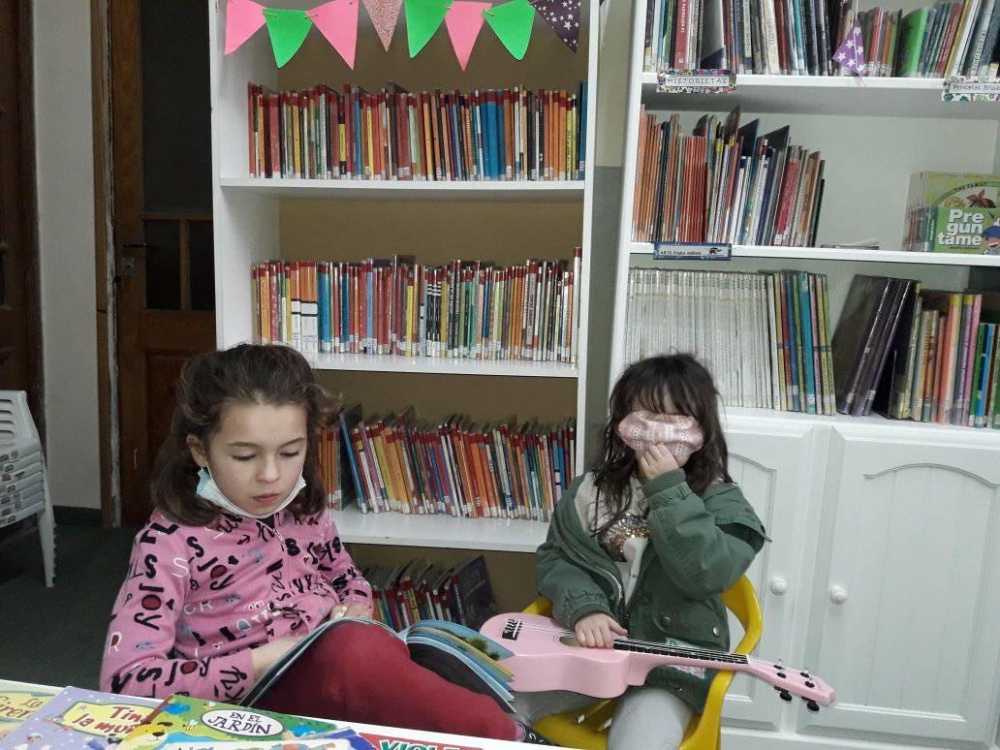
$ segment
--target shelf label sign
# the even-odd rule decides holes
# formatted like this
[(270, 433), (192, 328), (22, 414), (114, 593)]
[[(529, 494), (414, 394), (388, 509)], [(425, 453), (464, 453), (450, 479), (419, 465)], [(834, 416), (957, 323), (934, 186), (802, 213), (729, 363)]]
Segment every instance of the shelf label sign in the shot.
[(653, 246), (653, 260), (694, 260), (727, 261), (732, 259), (732, 243), (690, 243), (668, 242), (655, 242)]
[(721, 69), (696, 69), (692, 70), (670, 69), (657, 71), (657, 93), (731, 93), (735, 91), (736, 85), (736, 75), (729, 70)]
[(972, 76), (950, 76), (944, 80), (942, 95), (942, 101), (979, 101), (996, 102), (1000, 101), (1000, 81)]

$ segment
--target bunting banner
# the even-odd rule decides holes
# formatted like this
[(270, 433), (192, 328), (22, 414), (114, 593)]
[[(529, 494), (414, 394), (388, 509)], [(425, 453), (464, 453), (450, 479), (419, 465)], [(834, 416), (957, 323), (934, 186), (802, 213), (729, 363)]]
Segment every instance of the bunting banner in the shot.
[(472, 0), (453, 0), (452, 4), (445, 17), (445, 24), (460, 66), (464, 72), (466, 68), (473, 48), (485, 19), (483, 11), (490, 7), (490, 2), (480, 2)]
[(387, 52), (395, 32), (399, 14), (404, 0), (364, 0), (367, 13), (372, 21), (373, 25), (383, 44)]
[(230, 54), (241, 46), (261, 28), (265, 25), (264, 8), (251, 0), (230, 0), (227, 7), (225, 53)]
[(581, 0), (530, 0), (531, 4), (554, 32), (572, 51), (577, 52), (579, 37), (579, 28), (581, 9)]
[(350, 68), (354, 70), (358, 30), (359, 0), (334, 0), (307, 12), (309, 18)]
[(263, 12), (270, 37), (277, 67), (281, 68), (290, 60), (302, 45), (312, 26), (312, 22), (304, 10), (274, 9), (265, 8)]
[(535, 14), (535, 10), (528, 0), (511, 0), (513, 1), (492, 8), (483, 12), (487, 22), (513, 57), (521, 61), (526, 53), (529, 42)]
[(406, 13), (406, 18), (409, 52), (411, 58), (416, 56), (430, 40), (440, 26), (448, 12), (449, 0), (405, 0), (404, 5)]
[(314, 25), (350, 68), (354, 69), (357, 46), (359, 10), (362, 1), (385, 50), (389, 49), (400, 14), (404, 7), (410, 58), (415, 57), (433, 37), (444, 22), (460, 68), (466, 69), (485, 20), (511, 55), (521, 61), (527, 52), (536, 12), (541, 16), (552, 31), (574, 52), (578, 50), (581, 7), (581, 0), (513, 0), (497, 5), (485, 0), (330, 0), (308, 11), (265, 7), (252, 0), (227, 0), (225, 43), (225, 55), (234, 53), (263, 27), (267, 27), (276, 64), (281, 68), (297, 53)]

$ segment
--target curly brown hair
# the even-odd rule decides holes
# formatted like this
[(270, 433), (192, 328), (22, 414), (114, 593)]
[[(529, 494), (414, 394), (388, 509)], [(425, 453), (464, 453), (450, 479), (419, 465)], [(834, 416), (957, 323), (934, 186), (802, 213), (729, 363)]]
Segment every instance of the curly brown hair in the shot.
[(307, 447), (303, 473), (307, 485), (287, 508), (298, 518), (319, 513), (325, 505), (325, 494), (318, 462), (319, 430), (329, 422), (340, 402), (316, 383), (311, 367), (302, 355), (289, 347), (277, 345), (242, 344), (229, 349), (198, 354), (186, 362), (176, 387), (177, 400), (168, 436), (158, 454), (153, 470), (151, 493), (153, 504), (185, 525), (202, 526), (214, 523), (221, 509), (196, 494), (199, 469), (188, 448), (188, 437), (193, 436), (205, 447), (218, 431), (227, 408), (233, 405), (265, 404), (278, 406), (295, 405), (305, 408), (307, 419)]
[(631, 479), (637, 472), (638, 463), (636, 453), (627, 446), (617, 432), (618, 423), (633, 411), (643, 409), (658, 413), (666, 412), (665, 395), (672, 402), (675, 413), (692, 417), (699, 423), (704, 435), (704, 443), (701, 449), (692, 454), (683, 468), (688, 484), (695, 494), (702, 495), (715, 481), (732, 482), (728, 469), (728, 452), (719, 416), (719, 395), (710, 372), (690, 354), (682, 353), (653, 357), (638, 361), (627, 368), (615, 384), (609, 402), (609, 421), (604, 432), (603, 453), (591, 468), (599, 497), (611, 514), (611, 521), (597, 529), (596, 505), (592, 531), (597, 534), (609, 525), (629, 507), (631, 500)]

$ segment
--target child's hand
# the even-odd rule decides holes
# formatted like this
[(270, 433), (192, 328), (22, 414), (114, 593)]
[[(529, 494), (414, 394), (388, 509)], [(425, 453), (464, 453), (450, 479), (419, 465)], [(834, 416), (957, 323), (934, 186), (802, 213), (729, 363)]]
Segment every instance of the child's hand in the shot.
[(333, 608), (328, 619), (333, 620), (344, 618), (371, 618), (371, 608), (367, 603), (357, 602), (350, 602), (341, 604)]
[(638, 455), (639, 472), (643, 482), (646, 483), (659, 476), (681, 466), (667, 448), (659, 444), (650, 444), (647, 449)]
[(583, 646), (588, 647), (609, 648), (613, 646), (616, 635), (623, 636), (627, 635), (627, 630), (620, 625), (610, 616), (601, 612), (597, 612), (584, 617), (577, 622), (574, 629), (577, 640)]
[(276, 639), (251, 650), (253, 668), (255, 681), (260, 679), (268, 669), (301, 640), (302, 636), (288, 636)]

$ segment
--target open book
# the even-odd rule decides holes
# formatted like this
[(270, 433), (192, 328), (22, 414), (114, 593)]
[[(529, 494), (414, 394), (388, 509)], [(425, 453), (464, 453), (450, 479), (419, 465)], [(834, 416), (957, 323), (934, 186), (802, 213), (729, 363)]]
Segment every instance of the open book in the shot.
[(448, 681), (492, 698), (505, 710), (511, 712), (512, 693), (508, 686), (513, 674), (498, 662), (512, 655), (511, 651), (471, 629), (460, 624), (441, 620), (421, 620), (399, 632), (375, 620), (344, 618), (326, 622), (307, 635), (268, 670), (241, 701), (242, 706), (253, 707), (299, 658), (307, 658), (311, 646), (326, 632), (347, 622), (364, 623), (369, 626), (383, 628), (405, 642), (413, 661), (436, 673)]

